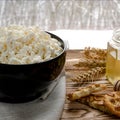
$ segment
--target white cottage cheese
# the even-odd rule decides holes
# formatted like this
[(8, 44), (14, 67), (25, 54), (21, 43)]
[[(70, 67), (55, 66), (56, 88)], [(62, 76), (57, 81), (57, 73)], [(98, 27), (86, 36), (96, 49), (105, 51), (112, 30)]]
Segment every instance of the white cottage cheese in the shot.
[(43, 61), (54, 58), (54, 57), (59, 55), (62, 51), (63, 50), (61, 47), (61, 43), (57, 40), (53, 38), (51, 38), (51, 36), (45, 32), (41, 30), (37, 27), (33, 27), (17, 26), (9, 26), (7, 27), (0, 27), (0, 63), (15, 64), (28, 64), (35, 63)]

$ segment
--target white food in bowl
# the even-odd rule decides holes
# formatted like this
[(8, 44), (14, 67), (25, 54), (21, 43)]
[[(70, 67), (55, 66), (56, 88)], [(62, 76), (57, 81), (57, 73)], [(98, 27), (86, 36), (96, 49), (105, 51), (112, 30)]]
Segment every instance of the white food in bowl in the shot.
[(34, 26), (30, 27), (20, 26), (9, 26), (7, 27), (0, 27), (0, 63), (11, 64), (27, 64), (36, 63), (51, 59), (59, 55), (63, 50), (61, 47), (61, 43), (57, 40), (53, 38), (47, 33), (39, 29), (41, 28)]

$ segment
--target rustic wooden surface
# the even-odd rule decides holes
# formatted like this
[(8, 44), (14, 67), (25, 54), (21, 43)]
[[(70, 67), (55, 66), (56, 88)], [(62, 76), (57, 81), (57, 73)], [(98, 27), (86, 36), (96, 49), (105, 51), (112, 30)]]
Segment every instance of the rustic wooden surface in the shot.
[[(116, 120), (120, 119), (120, 118), (114, 117), (116, 116), (109, 115), (98, 110), (92, 108), (86, 105), (76, 102), (70, 102), (66, 99), (63, 111), (61, 118), (61, 120)], [(73, 90), (77, 88), (79, 86), (75, 86), (75, 83), (74, 83), (69, 79), (81, 72), (85, 71), (87, 69), (82, 67), (78, 69), (79, 68), (74, 67), (73, 64), (77, 63), (80, 59), (84, 59), (83, 55), (83, 51), (81, 50), (71, 50), (67, 51), (67, 58), (65, 66), (66, 74), (66, 92), (67, 92), (66, 94)], [(102, 81), (106, 84), (109, 84), (104, 75), (102, 76), (98, 78), (97, 77), (97, 81)]]

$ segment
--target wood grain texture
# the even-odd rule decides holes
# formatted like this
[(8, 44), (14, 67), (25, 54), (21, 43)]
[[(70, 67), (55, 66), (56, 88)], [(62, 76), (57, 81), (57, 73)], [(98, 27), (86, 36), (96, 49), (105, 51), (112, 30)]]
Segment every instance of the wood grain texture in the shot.
[[(119, 120), (120, 118), (118, 118), (115, 116), (109, 115), (98, 110), (92, 108), (86, 105), (76, 102), (71, 102), (67, 100), (67, 97), (66, 99), (63, 111), (61, 118), (61, 120)], [(75, 83), (73, 83), (70, 79), (76, 75), (81, 72), (86, 71), (86, 69), (80, 68), (79, 69), (73, 66), (78, 60), (80, 60), (84, 59), (84, 55), (83, 52), (85, 51), (81, 50), (71, 50), (67, 51), (67, 57), (65, 66), (66, 74), (66, 89), (67, 93), (68, 93), (76, 89), (77, 87), (78, 89), (78, 85), (75, 85)], [(95, 81), (97, 84), (97, 82), (101, 82), (109, 85), (110, 86), (111, 86), (109, 82), (106, 79), (104, 75), (102, 76)], [(86, 84), (90, 84), (92, 83), (88, 83)], [(111, 91), (111, 88), (107, 88), (110, 89)]]

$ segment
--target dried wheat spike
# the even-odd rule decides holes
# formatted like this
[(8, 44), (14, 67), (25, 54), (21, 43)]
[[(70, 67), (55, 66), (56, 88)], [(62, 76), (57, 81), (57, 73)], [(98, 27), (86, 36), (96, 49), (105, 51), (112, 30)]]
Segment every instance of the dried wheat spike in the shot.
[(92, 69), (87, 71), (84, 73), (82, 73), (78, 75), (74, 78), (70, 79), (74, 82), (80, 82), (81, 83), (88, 82), (92, 79), (99, 76), (99, 75), (104, 74), (105, 74), (105, 67), (94, 67), (96, 68), (92, 68)]
[(107, 50), (98, 48), (90, 47), (85, 47), (84, 51), (85, 49), (85, 54), (90, 54), (88, 53), (92, 52), (98, 55), (102, 55), (102, 54), (106, 55), (107, 54)]
[(87, 59), (96, 60), (106, 60), (106, 55), (103, 55), (99, 56), (95, 54), (93, 54), (92, 53), (88, 56), (86, 56)]
[(84, 52), (85, 56), (90, 59), (94, 59), (105, 60), (106, 59), (107, 51), (108, 50), (102, 49), (97, 48), (85, 47)]
[(82, 62), (83, 61), (81, 61), (76, 64), (74, 64), (74, 66), (79, 67), (87, 67), (91, 68), (96, 67), (106, 67), (106, 62), (103, 60), (90, 60), (86, 59), (86, 60)]

